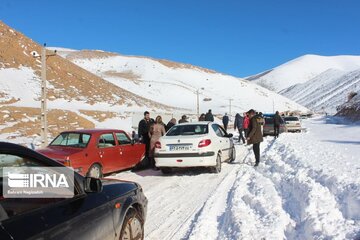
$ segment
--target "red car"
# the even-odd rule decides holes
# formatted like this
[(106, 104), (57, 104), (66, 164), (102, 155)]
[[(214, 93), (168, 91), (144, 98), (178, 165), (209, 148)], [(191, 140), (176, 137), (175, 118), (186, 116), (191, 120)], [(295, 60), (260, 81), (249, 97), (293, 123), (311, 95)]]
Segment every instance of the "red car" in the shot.
[(76, 171), (83, 175), (99, 178), (104, 174), (132, 168), (138, 164), (145, 157), (145, 145), (132, 141), (128, 135), (123, 130), (105, 129), (92, 129), (88, 130), (81, 130), (61, 132), (46, 148), (37, 151), (50, 158), (57, 160), (67, 166), (73, 167), (75, 171)]

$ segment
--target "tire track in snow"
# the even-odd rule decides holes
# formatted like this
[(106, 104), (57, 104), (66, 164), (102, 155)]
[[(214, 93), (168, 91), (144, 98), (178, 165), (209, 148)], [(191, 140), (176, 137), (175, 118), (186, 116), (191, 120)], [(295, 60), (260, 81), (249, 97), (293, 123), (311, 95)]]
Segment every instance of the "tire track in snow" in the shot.
[[(222, 183), (214, 194), (205, 203), (194, 219), (188, 234), (182, 239), (202, 239), (206, 240), (217, 239), (260, 239), (264, 238), (273, 239), (284, 239), (286, 230), (292, 222), (288, 214), (282, 208), (282, 200), (278, 194), (271, 180), (256, 172), (253, 167), (243, 164), (234, 169), (234, 174), (232, 174)], [(246, 163), (250, 160), (251, 151), (249, 151), (245, 158)]]

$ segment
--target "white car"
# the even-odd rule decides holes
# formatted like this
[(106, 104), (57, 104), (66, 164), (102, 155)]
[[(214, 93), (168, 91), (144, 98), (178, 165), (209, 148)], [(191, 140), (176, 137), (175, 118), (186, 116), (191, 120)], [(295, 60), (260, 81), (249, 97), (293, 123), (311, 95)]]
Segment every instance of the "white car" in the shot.
[(155, 145), (155, 154), (154, 154), (156, 165), (164, 174), (171, 173), (172, 168), (205, 167), (210, 167), (211, 172), (218, 173), (221, 171), (221, 163), (225, 161), (231, 162), (235, 160), (236, 154), (234, 145), (232, 139), (232, 134), (227, 134), (225, 130), (218, 124), (210, 122), (196, 122), (194, 123), (184, 123), (173, 126)]
[(285, 124), (288, 132), (301, 132), (302, 128), (301, 123), (299, 118), (294, 116), (287, 116), (289, 117), (284, 117)]

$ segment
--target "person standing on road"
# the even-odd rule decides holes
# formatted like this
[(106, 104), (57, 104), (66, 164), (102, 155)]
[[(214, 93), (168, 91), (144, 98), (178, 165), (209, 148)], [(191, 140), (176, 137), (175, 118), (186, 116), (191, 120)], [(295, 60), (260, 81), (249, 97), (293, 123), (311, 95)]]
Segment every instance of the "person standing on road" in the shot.
[(253, 150), (255, 157), (256, 162), (255, 163), (255, 167), (259, 165), (260, 159), (260, 144), (263, 140), (263, 136), (260, 123), (261, 119), (258, 117), (253, 109), (252, 109), (248, 111), (249, 119), (250, 117), (249, 131), (247, 139), (248, 143), (253, 145)]
[(244, 113), (243, 116), (244, 116), (243, 121), (243, 127), (245, 135), (246, 139), (248, 135), (248, 129), (250, 121), (248, 114), (249, 113)]
[(274, 134), (275, 138), (278, 138), (279, 136), (280, 125), (282, 121), (281, 116), (280, 116), (278, 111), (277, 110), (273, 118), (274, 126)]
[(209, 109), (205, 116), (205, 121), (207, 121), (214, 122), (214, 118), (212, 112), (212, 111), (213, 110)]
[(227, 129), (229, 121), (229, 116), (228, 118), (227, 114), (226, 112), (222, 119), (223, 125), (226, 132), (227, 130)]
[(238, 113), (237, 113), (235, 117), (234, 128), (234, 130), (238, 129), (239, 133), (239, 143), (242, 139), (243, 144), (245, 144), (245, 139), (243, 135), (243, 124), (244, 120), (242, 116)]
[(168, 123), (166, 126), (165, 130), (168, 131), (172, 126), (176, 125), (176, 119), (174, 118), (172, 118)]
[(138, 129), (138, 136), (143, 144), (145, 144), (145, 155), (148, 160), (149, 158), (150, 140), (149, 133), (150, 127), (154, 122), (154, 120), (150, 118), (150, 113), (147, 111), (145, 111), (144, 114), (144, 119), (143, 119), (139, 122)]
[(178, 122), (179, 124), (182, 123), (187, 123), (188, 121), (187, 120), (187, 116), (185, 115), (184, 114)]
[(201, 121), (205, 121), (205, 113), (202, 113), (199, 118), (198, 120)]
[(154, 170), (155, 168), (155, 164), (154, 155), (155, 145), (158, 140), (159, 142), (160, 137), (162, 137), (166, 133), (165, 129), (164, 124), (162, 121), (162, 117), (161, 116), (157, 116), (154, 124), (151, 125), (149, 133), (150, 143), (150, 149), (149, 153), (150, 165)]

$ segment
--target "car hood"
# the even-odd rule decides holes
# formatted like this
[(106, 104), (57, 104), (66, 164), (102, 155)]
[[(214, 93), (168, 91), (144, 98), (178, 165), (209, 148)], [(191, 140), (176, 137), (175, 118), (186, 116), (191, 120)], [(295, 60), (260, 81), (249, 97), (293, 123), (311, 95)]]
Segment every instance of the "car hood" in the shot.
[(56, 146), (48, 146), (48, 147), (41, 149), (40, 149), (36, 151), (50, 158), (61, 160), (65, 159), (66, 157), (76, 153), (78, 153), (84, 150), (85, 149), (79, 148), (66, 147)]
[(118, 196), (118, 194), (119, 194), (123, 195), (133, 191), (138, 191), (136, 190), (141, 189), (141, 186), (138, 184), (134, 182), (127, 181), (115, 179), (104, 178), (102, 179), (101, 179), (103, 186), (103, 190), (110, 198), (114, 198)]

